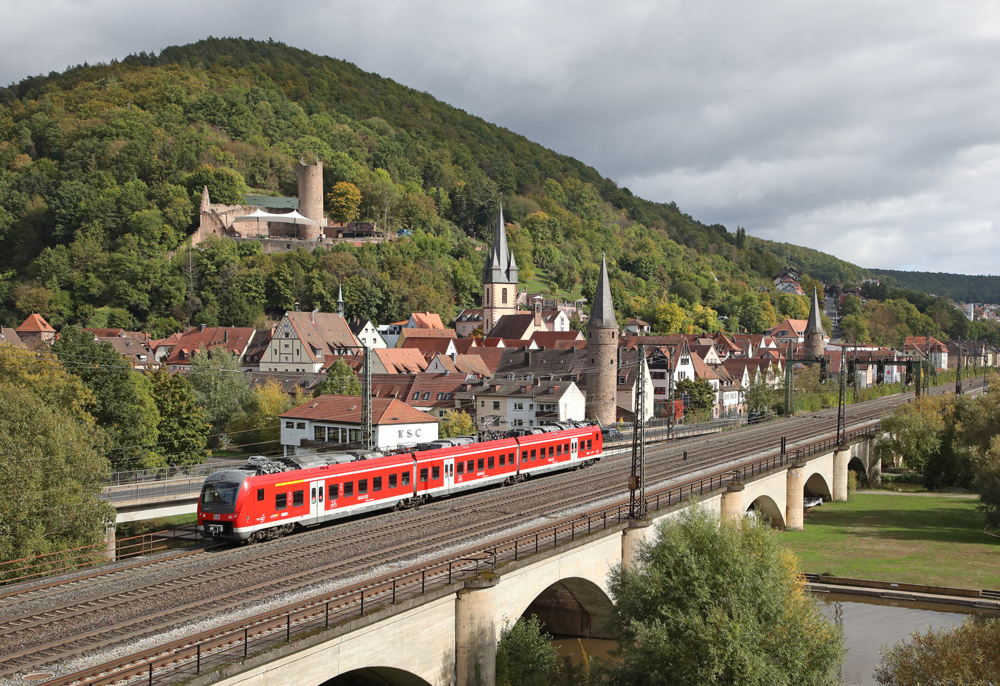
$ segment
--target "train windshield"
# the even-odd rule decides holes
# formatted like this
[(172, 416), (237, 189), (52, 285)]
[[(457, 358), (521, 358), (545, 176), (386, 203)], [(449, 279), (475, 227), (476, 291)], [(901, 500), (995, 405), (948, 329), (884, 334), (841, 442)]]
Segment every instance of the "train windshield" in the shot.
[(227, 513), (234, 513), (240, 483), (221, 481), (204, 484), (201, 496), (201, 505), (203, 510), (208, 512)]

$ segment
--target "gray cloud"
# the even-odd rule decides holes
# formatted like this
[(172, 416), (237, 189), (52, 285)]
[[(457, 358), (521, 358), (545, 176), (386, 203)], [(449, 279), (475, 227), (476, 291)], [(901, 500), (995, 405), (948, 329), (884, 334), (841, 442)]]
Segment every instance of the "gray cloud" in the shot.
[(40, 0), (34, 3), (0, 2), (0, 9), (14, 27), (0, 47), (0, 81), (196, 40), (210, 34), (270, 38), (349, 61), (420, 90), (590, 164), (646, 199), (676, 203), (702, 222), (744, 226), (751, 234), (822, 249), (863, 265), (990, 274), (999, 243), (996, 191), (1000, 175), (1000, 78), (994, 69), (1000, 55), (1000, 5), (978, 1), (951, 3), (856, 0), (707, 1), (546, 2), (522, 0), (460, 4), (440, 1), (304, 2), (129, 3)]

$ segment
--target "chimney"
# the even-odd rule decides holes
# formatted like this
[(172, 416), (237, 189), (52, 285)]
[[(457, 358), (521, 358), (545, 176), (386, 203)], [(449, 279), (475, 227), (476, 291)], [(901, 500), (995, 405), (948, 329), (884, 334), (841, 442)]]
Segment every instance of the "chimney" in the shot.
[(200, 324), (199, 323), (198, 328), (199, 333), (203, 333), (205, 331), (206, 325), (204, 324)]
[(524, 347), (524, 362), (525, 366), (530, 368), (532, 359), (532, 352), (528, 349)]
[(311, 322), (314, 326), (315, 324), (315, 314), (319, 311), (317, 307), (316, 309), (315, 308), (311, 313)]
[(226, 329), (225, 331), (224, 329), (224, 334), (223, 341), (224, 343), (228, 343), (229, 338), (228, 333), (228, 329)]
[(457, 360), (457, 352), (452, 352), (450, 355), (451, 360), (454, 362)]

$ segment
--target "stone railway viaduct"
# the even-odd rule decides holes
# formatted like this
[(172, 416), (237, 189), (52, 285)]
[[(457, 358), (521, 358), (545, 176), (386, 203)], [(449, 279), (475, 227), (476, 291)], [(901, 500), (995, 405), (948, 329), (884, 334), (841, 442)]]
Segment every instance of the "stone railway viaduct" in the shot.
[[(689, 502), (658, 512), (649, 520), (623, 523), (498, 568), (491, 578), (457, 583), (246, 660), (190, 682), (191, 686), (337, 686), (344, 684), (410, 686), (493, 686), (495, 674), (495, 647), (505, 620), (536, 613), (551, 633), (564, 636), (602, 638), (601, 626), (612, 605), (608, 592), (608, 573), (615, 564), (630, 565), (641, 545), (655, 537), (654, 525), (692, 506)], [(872, 458), (869, 439), (817, 455), (706, 495), (698, 504), (722, 517), (740, 517), (755, 507), (779, 529), (803, 528), (803, 496), (812, 495), (835, 501), (846, 501), (849, 468), (865, 470), (873, 481), (880, 479), (879, 466)]]

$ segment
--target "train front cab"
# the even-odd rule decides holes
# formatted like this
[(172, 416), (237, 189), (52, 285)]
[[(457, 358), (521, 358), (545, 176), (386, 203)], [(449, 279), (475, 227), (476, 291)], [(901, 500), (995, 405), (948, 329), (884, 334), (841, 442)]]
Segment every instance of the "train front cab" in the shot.
[(239, 540), (237, 529), (239, 516), (247, 501), (248, 485), (248, 473), (237, 470), (225, 470), (209, 475), (204, 482), (198, 503), (197, 513), (199, 530), (203, 536), (228, 540)]

